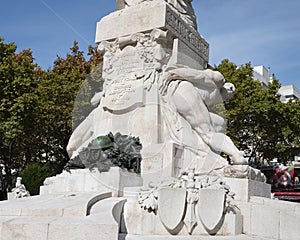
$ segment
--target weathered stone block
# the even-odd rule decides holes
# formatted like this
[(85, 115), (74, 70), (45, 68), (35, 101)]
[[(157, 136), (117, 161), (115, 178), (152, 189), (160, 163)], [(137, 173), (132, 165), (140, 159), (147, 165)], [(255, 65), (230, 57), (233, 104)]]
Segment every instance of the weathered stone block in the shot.
[(118, 240), (118, 235), (119, 227), (117, 224), (111, 225), (113, 224), (98, 224), (96, 220), (93, 219), (74, 217), (72, 218), (61, 218), (54, 221), (49, 225), (49, 229), (48, 236), (47, 240), (67, 239), (71, 240), (94, 239), (98, 238), (102, 240)]
[[(139, 5), (130, 7), (120, 11), (115, 12), (101, 19), (97, 24), (96, 39), (96, 43), (99, 43), (103, 41), (112, 40), (133, 34), (143, 32), (149, 32), (154, 29), (168, 30), (173, 37), (174, 38), (178, 38), (180, 46), (179, 46), (174, 49), (182, 49), (182, 51), (177, 51), (192, 59), (193, 64), (191, 65), (199, 69), (199, 64), (195, 64), (198, 58), (202, 70), (208, 64), (209, 47), (208, 43), (203, 39), (197, 31), (182, 20), (178, 13), (174, 12), (168, 4), (162, 1), (161, 2), (157, 1), (156, 3), (152, 2), (146, 2)], [(182, 60), (177, 63), (183, 63), (183, 58)], [(181, 45), (182, 41), (185, 45)], [(184, 63), (187, 64), (190, 60)], [(187, 47), (187, 49), (183, 49)]]
[(234, 236), (242, 234), (243, 226), (243, 216), (240, 214), (226, 214), (225, 217), (224, 223), (222, 227), (222, 235), (227, 236)]
[(236, 202), (238, 207), (240, 210), (243, 217), (243, 226), (242, 233), (247, 234), (251, 234), (251, 217), (252, 205), (250, 203), (244, 202)]
[(280, 217), (280, 239), (282, 240), (286, 240), (299, 239), (300, 233), (299, 223), (300, 219), (300, 215), (298, 214), (293, 213), (289, 213), (282, 211), (281, 210)]
[(63, 172), (63, 173), (54, 179), (52, 178), (48, 182), (46, 178), (47, 185), (41, 187), (41, 195), (50, 194), (70, 192), (98, 192), (102, 193), (107, 192), (112, 192), (114, 196), (121, 196), (123, 191), (124, 187), (142, 186), (142, 178), (138, 175), (134, 173), (127, 172), (117, 167), (111, 167), (110, 171), (101, 173), (97, 170), (91, 172), (87, 169), (71, 170), (71, 174)]
[(19, 217), (10, 221), (4, 222), (2, 225), (1, 239), (10, 240), (28, 240), (35, 239), (44, 240), (48, 240), (48, 226), (51, 222), (55, 220), (55, 218), (51, 218), (31, 217)]
[(282, 211), (289, 212), (287, 211), (295, 212), (297, 207), (300, 206), (298, 205), (300, 204), (287, 201), (280, 200), (274, 199), (268, 199), (264, 198), (264, 205), (272, 207), (275, 209)]
[(251, 234), (262, 237), (270, 238), (275, 239), (279, 239), (280, 219), (280, 211), (277, 210), (271, 207), (263, 205), (254, 205), (252, 206), (251, 217)]
[(240, 201), (248, 202), (251, 196), (257, 196), (261, 197), (270, 198), (271, 194), (271, 185), (263, 182), (260, 182), (247, 179), (231, 178), (225, 178), (225, 182), (230, 186), (231, 191), (235, 193), (235, 200)]

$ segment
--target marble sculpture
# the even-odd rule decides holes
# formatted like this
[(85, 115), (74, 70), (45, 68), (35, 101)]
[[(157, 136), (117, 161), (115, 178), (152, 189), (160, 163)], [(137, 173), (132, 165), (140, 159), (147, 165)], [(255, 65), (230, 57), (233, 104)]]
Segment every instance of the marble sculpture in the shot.
[[(208, 45), (196, 30), (196, 22), (194, 12), (190, 1), (178, 0), (158, 1), (160, 0), (125, 0), (123, 14), (126, 19), (126, 13), (133, 14), (135, 10), (143, 13), (144, 6), (153, 7), (163, 6), (166, 10), (166, 21), (165, 26), (146, 31), (132, 33), (132, 27), (122, 26), (129, 34), (125, 36), (113, 36), (115, 33), (107, 33), (112, 36), (103, 36), (99, 34), (98, 50), (104, 54), (103, 74), (104, 84), (102, 92), (95, 94), (92, 103), (97, 106), (72, 134), (67, 149), (69, 154), (72, 158), (93, 139), (101, 135), (118, 132), (139, 137), (144, 149), (150, 148), (157, 143), (162, 146), (161, 152), (167, 152), (165, 143), (171, 143), (177, 146), (184, 152), (180, 172), (187, 173), (189, 168), (194, 167), (197, 174), (208, 173), (232, 169), (227, 160), (220, 156), (221, 152), (229, 156), (233, 165), (247, 165), (247, 161), (233, 143), (231, 139), (224, 134), (225, 119), (209, 111), (212, 106), (232, 97), (235, 89), (233, 84), (226, 82), (221, 73), (206, 69), (208, 58)], [(115, 13), (113, 13), (99, 23), (102, 32), (110, 32), (105, 23), (112, 21)], [(143, 23), (137, 16), (137, 25), (139, 29)], [(193, 62), (195, 58), (195, 54), (199, 59), (196, 68)], [(155, 138), (150, 132), (155, 132)], [(171, 156), (171, 165), (174, 157)], [(189, 48), (189, 52), (183, 52)], [(182, 58), (186, 58), (183, 63)]]

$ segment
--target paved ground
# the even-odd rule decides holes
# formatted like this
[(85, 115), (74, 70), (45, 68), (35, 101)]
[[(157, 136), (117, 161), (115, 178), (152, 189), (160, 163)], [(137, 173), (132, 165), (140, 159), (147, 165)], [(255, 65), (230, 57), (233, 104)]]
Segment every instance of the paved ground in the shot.
[(125, 235), (121, 235), (123, 236), (119, 236), (119, 240), (269, 240), (271, 239), (252, 236), (243, 235), (233, 236), (185, 236), (187, 237), (181, 236), (145, 236)]

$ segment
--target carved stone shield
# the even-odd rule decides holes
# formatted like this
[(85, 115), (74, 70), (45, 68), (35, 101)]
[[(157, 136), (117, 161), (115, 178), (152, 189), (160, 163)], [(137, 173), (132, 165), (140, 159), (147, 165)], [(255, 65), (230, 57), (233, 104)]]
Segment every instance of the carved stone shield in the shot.
[(203, 225), (210, 235), (211, 234), (215, 234), (221, 227), (224, 219), (225, 201), (225, 190), (223, 189), (200, 189), (199, 192), (199, 198), (197, 206), (197, 212), (199, 224)]
[(186, 189), (178, 188), (163, 188), (158, 190), (158, 213), (161, 221), (168, 231), (174, 231), (180, 224), (183, 218), (185, 213), (186, 199)]

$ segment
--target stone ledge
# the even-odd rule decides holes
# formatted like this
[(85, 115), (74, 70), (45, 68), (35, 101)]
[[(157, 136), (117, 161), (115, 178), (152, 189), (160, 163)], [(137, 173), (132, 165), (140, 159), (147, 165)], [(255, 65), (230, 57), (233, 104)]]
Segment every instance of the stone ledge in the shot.
[[(122, 209), (125, 199), (121, 198), (102, 198), (111, 196), (111, 193), (99, 195), (93, 192), (93, 197), (90, 196), (91, 192), (79, 195), (71, 194), (77, 204), (73, 205), (74, 209), (68, 209), (68, 206), (72, 205), (72, 201), (69, 200), (67, 195), (66, 197), (54, 195), (40, 196), (33, 198), (19, 199), (15, 201), (8, 201), (2, 202), (3, 209), (7, 205), (19, 204), (26, 208), (31, 207), (24, 203), (30, 203), (30, 200), (34, 200), (31, 204), (37, 204), (26, 210), (26, 216), (0, 216), (0, 240), (7, 240), (23, 239), (32, 240), (55, 240), (59, 239), (78, 240), (86, 239), (87, 240), (93, 240), (100, 236), (102, 240), (117, 240), (120, 226)], [(39, 206), (44, 202), (45, 198), (52, 200), (53, 208), (55, 208), (57, 204), (65, 206), (67, 208), (61, 208), (62, 213), (51, 216), (47, 216), (44, 211), (52, 213), (51, 209), (47, 209), (47, 206)], [(44, 207), (43, 212), (39, 207)], [(22, 213), (23, 208), (20, 208)], [(70, 214), (72, 211), (74, 215)], [(34, 215), (29, 216), (30, 213)], [(86, 210), (90, 207), (89, 211)]]
[(108, 192), (99, 194), (99, 192), (85, 192), (83, 193), (73, 192), (66, 194), (42, 195), (20, 199), (16, 199), (8, 201), (4, 201), (0, 202), (0, 216), (19, 216), (26, 217), (24, 216), (49, 217), (86, 216), (87, 209), (92, 207), (93, 205), (102, 200), (108, 198), (112, 196), (111, 192)]
[(168, 30), (173, 37), (173, 38), (177, 38), (182, 42), (190, 49), (189, 51), (193, 52), (192, 56), (196, 56), (202, 63), (201, 65), (206, 67), (209, 56), (209, 45), (206, 41), (197, 31), (197, 30), (190, 26), (182, 20), (178, 14), (172, 10), (170, 6), (164, 2), (151, 3), (147, 2), (136, 6), (133, 6), (111, 14), (101, 19), (97, 24), (96, 37), (95, 42), (99, 43), (103, 41), (112, 41), (116, 39), (138, 33), (147, 33), (154, 29)]
[(132, 235), (120, 234), (119, 236), (119, 240), (167, 240), (205, 240), (209, 239), (214, 240), (271, 240), (268, 238), (263, 238), (261, 237), (244, 235), (244, 234), (236, 236), (160, 236), (156, 235), (150, 236), (142, 236)]
[(128, 172), (123, 170), (118, 167), (111, 167), (110, 171), (101, 173), (97, 170), (91, 172), (89, 169), (85, 169), (71, 170), (71, 174), (65, 171), (61, 174), (55, 177), (47, 178), (44, 183), (44, 186), (41, 186), (40, 191), (40, 195), (54, 194), (58, 194), (72, 192), (99, 192), (97, 193), (106, 192), (112, 192), (112, 196), (122, 196), (124, 187), (129, 187), (142, 186), (142, 178), (137, 174)]
[(237, 178), (224, 178), (225, 183), (230, 186), (230, 190), (236, 194), (235, 196), (235, 200), (239, 201), (248, 202), (252, 196), (257, 196), (266, 198), (270, 198), (271, 196), (271, 185), (263, 182), (260, 182), (247, 179)]

